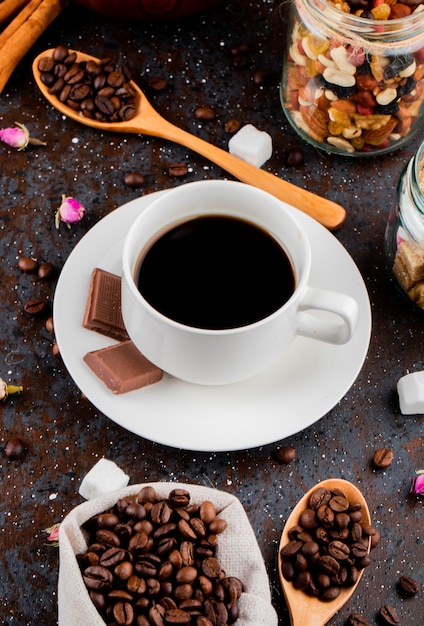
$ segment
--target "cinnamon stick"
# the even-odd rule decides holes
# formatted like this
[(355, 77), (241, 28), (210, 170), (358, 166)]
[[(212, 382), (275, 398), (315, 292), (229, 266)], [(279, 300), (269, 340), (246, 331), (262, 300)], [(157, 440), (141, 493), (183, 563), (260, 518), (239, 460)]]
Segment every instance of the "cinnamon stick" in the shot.
[(28, 3), (28, 0), (4, 0), (0, 4), (0, 25), (15, 15), (22, 9), (22, 7)]
[(32, 46), (55, 18), (59, 15), (69, 0), (31, 0), (28, 4), (9, 25), (0, 36), (0, 94), (15, 68)]
[(19, 30), (24, 23), (32, 14), (36, 10), (43, 0), (30, 0), (22, 10), (18, 14), (13, 20), (0, 34), (0, 50), (4, 44), (13, 34)]

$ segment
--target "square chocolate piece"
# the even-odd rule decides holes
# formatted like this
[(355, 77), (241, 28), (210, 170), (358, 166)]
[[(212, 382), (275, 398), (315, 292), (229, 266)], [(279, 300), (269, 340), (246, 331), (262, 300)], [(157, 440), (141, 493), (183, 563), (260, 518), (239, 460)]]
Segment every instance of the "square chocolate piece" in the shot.
[(121, 277), (101, 269), (95, 268), (92, 273), (87, 302), (83, 323), (83, 327), (97, 332), (119, 341), (129, 340), (129, 338), (123, 322), (121, 307)]
[(84, 361), (102, 382), (115, 394), (120, 394), (135, 390), (154, 383), (162, 379), (163, 375), (163, 371), (157, 367), (144, 357), (130, 340), (87, 353), (83, 358)]

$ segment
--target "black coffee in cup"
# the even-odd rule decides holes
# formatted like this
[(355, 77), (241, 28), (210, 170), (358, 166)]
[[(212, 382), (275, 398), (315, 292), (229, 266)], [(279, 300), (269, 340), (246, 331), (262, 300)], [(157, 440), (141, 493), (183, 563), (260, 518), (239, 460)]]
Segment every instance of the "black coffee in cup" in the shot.
[(190, 219), (173, 227), (158, 238), (142, 256), (138, 265), (135, 278), (140, 293), (151, 306), (167, 317), (188, 326), (215, 330), (235, 328), (247, 325), (267, 317), (286, 303), (295, 290), (295, 278), (292, 265), (285, 250), (273, 236), (253, 223), (239, 218), (220, 215), (207, 215)]

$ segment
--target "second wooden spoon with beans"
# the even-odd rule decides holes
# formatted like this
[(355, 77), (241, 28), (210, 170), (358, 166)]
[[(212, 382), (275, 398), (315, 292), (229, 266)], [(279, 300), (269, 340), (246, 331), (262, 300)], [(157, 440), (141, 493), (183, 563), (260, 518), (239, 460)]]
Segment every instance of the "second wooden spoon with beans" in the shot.
[[(333, 600), (325, 602), (314, 596), (308, 595), (303, 591), (294, 587), (292, 583), (285, 578), (282, 573), (282, 564), (281, 549), (290, 542), (289, 532), (292, 527), (299, 524), (301, 514), (307, 507), (311, 494), (319, 488), (324, 488), (329, 491), (340, 490), (346, 495), (350, 502), (361, 503), (362, 518), (361, 522), (371, 526), (370, 513), (364, 496), (358, 488), (348, 481), (341, 479), (328, 479), (317, 484), (303, 496), (291, 513), (284, 527), (280, 542), (278, 558), (278, 566), (282, 588), (288, 607), (292, 626), (325, 626), (330, 619), (351, 597), (360, 581), (364, 570), (360, 570), (358, 578), (355, 584), (349, 587), (342, 587), (339, 596)], [(370, 540), (368, 540), (368, 553), (370, 549)]]

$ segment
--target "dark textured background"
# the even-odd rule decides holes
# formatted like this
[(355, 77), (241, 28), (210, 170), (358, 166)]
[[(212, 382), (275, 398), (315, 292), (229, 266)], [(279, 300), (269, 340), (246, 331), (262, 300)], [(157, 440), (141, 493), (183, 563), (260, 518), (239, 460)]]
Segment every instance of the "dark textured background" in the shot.
[[(271, 0), (232, 0), (203, 15), (171, 23), (137, 24), (102, 18), (78, 6), (70, 6), (44, 34), (16, 70), (0, 98), (0, 128), (18, 121), (27, 125), (33, 135), (48, 141), (48, 146), (19, 152), (0, 144), (1, 320), (0, 375), (8, 381), (22, 381), (25, 391), (1, 404), (0, 447), (13, 436), (20, 436), (28, 447), (24, 459), (11, 461), (2, 454), (0, 462), (0, 623), (12, 626), (56, 624), (57, 549), (47, 545), (44, 529), (59, 520), (82, 500), (77, 491), (81, 479), (100, 457), (112, 459), (131, 476), (131, 482), (175, 480), (211, 485), (237, 495), (244, 505), (266, 562), (275, 606), (282, 624), (290, 624), (276, 572), (277, 548), (283, 524), (294, 504), (305, 491), (322, 479), (341, 476), (363, 488), (382, 540), (354, 598), (329, 622), (333, 626), (343, 625), (351, 611), (363, 612), (374, 624), (381, 604), (396, 605), (403, 625), (423, 624), (423, 595), (404, 600), (395, 589), (399, 574), (408, 574), (424, 583), (423, 502), (408, 494), (414, 470), (424, 466), (423, 417), (400, 415), (395, 384), (404, 373), (422, 369), (423, 321), (387, 280), (383, 252), (383, 235), (388, 212), (394, 202), (396, 179), (420, 142), (418, 137), (396, 154), (364, 160), (329, 156), (303, 144), (306, 164), (296, 169), (284, 167), (286, 150), (301, 143), (286, 122), (279, 103), (278, 90), (285, 26), (278, 2)], [(112, 210), (137, 196), (190, 181), (226, 176), (221, 169), (179, 146), (158, 139), (95, 132), (61, 116), (38, 94), (30, 69), (35, 54), (60, 43), (100, 56), (107, 53), (127, 59), (135, 79), (144, 88), (150, 75), (169, 78), (167, 90), (148, 94), (155, 107), (170, 121), (226, 149), (228, 140), (223, 124), (233, 117), (271, 133), (275, 152), (264, 168), (342, 204), (348, 211), (347, 221), (336, 234), (355, 260), (366, 282), (372, 306), (373, 330), (368, 355), (358, 379), (342, 401), (319, 422), (289, 439), (256, 449), (225, 453), (195, 453), (155, 444), (126, 432), (99, 412), (85, 400), (52, 349), (53, 338), (44, 327), (44, 319), (26, 317), (22, 307), (28, 299), (42, 296), (53, 302), (55, 282), (46, 283), (17, 269), (17, 260), (21, 254), (52, 262), (59, 271), (83, 234)], [(63, 193), (77, 197), (89, 209), (83, 221), (71, 229), (55, 229), (53, 216)], [(376, 471), (370, 463), (375, 449), (384, 445), (394, 449), (395, 461), (386, 471)], [(249, 46), (249, 62), (244, 68), (233, 68), (231, 48), (241, 43)], [(147, 175), (143, 190), (131, 190), (123, 184), (125, 173), (135, 170)], [(273, 456), (280, 445), (296, 446), (296, 460), (285, 467)], [(217, 112), (217, 120), (208, 123), (195, 120), (194, 108), (210, 104)], [(183, 179), (169, 177), (168, 166), (175, 161), (187, 163), (190, 173)], [(257, 70), (265, 70), (268, 81), (259, 87), (253, 78)]]

